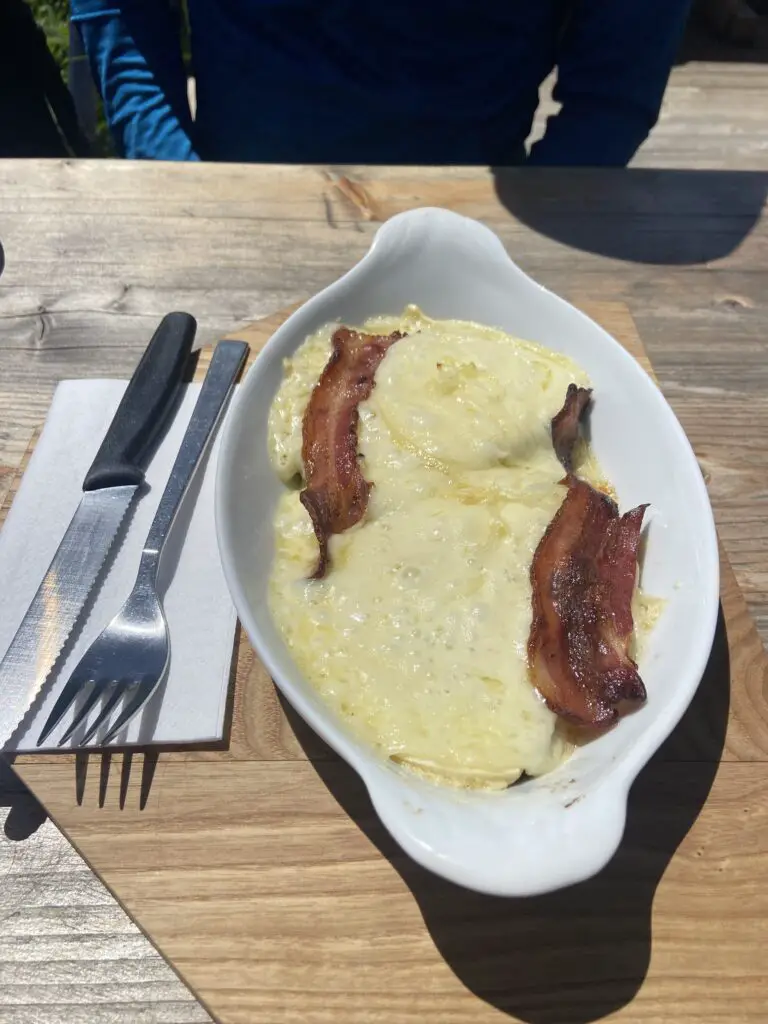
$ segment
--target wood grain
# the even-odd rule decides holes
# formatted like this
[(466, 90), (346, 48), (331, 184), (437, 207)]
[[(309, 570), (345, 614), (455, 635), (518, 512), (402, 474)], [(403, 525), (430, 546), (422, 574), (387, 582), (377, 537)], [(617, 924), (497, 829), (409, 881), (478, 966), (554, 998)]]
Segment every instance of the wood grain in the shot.
[(0, 165), (0, 206), (6, 269), (0, 280), (0, 413), (0, 468), (17, 465), (59, 379), (111, 373), (127, 377), (156, 321), (170, 308), (188, 308), (199, 319), (201, 344), (246, 321), (305, 298), (336, 278), (366, 251), (380, 219), (415, 205), (441, 204), (483, 220), (495, 229), (521, 266), (543, 284), (579, 302), (593, 299), (625, 302), (637, 322), (663, 388), (707, 467), (721, 534), (762, 636), (768, 638), (768, 479), (763, 439), (768, 433), (768, 232), (764, 229), (768, 170), (674, 170), (498, 172), (475, 168), (345, 168), (214, 165), (201, 166), (14, 162)]
[(154, 1024), (203, 1024), (210, 1019), (93, 872), (60, 833), (33, 795), (0, 763), (0, 821), (3, 830), (0, 861), (0, 1024), (137, 1024), (140, 1020)]
[[(473, 895), (430, 876), (402, 854), (380, 825), (359, 779), (284, 705), (246, 641), (240, 637), (231, 735), (226, 750), (118, 754), (111, 757), (25, 756), (15, 768), (99, 875), (217, 1019), (227, 1024), (305, 1020), (313, 1024), (433, 1020), (472, 1024), (509, 1018), (534, 1024), (584, 1024), (606, 1015), (628, 1022), (762, 1021), (768, 992), (760, 945), (768, 903), (768, 815), (763, 810), (768, 788), (768, 661), (731, 569), (723, 555), (722, 623), (710, 667), (684, 720), (634, 786), (625, 837), (618, 855), (598, 878), (557, 895), (513, 903)], [(586, 303), (583, 308), (653, 372), (631, 317), (621, 303)], [(284, 318), (280, 313), (234, 333), (252, 344), (251, 359)], [(211, 353), (203, 351), (196, 372), (203, 374)]]
[[(493, 175), (481, 169), (174, 167), (146, 164), (0, 163), (0, 238), (7, 265), (0, 279), (0, 495), (7, 490), (35, 429), (44, 419), (54, 386), (63, 377), (128, 376), (159, 317), (172, 308), (188, 308), (199, 318), (204, 344), (238, 324), (304, 298), (346, 270), (367, 248), (380, 216), (428, 201), (457, 208), (489, 222), (524, 269), (570, 299), (626, 302), (639, 326), (661, 382), (706, 470), (721, 536), (764, 639), (768, 636), (768, 475), (764, 447), (768, 418), (768, 307), (765, 190), (768, 168), (765, 66), (715, 63), (675, 69), (660, 124), (629, 172), (538, 174), (534, 185), (513, 174), (501, 196)], [(11, 838), (7, 824), (0, 842), (3, 922), (12, 917), (16, 931), (0, 944), (0, 1024), (178, 1023), (208, 1019), (92, 875), (48, 821), (25, 838)], [(621, 1015), (625, 1020), (723, 1022), (763, 1020), (756, 954), (762, 905), (742, 888), (728, 906), (722, 941), (705, 926), (698, 944), (695, 933), (710, 894), (727, 904), (731, 873), (742, 863), (740, 852), (708, 860), (722, 828), (729, 837), (741, 830), (747, 864), (756, 879), (767, 869), (753, 851), (768, 847), (758, 786), (763, 764), (730, 761), (718, 773), (714, 792), (681, 852), (668, 868), (654, 902), (652, 970), (638, 997)], [(614, 977), (610, 985), (586, 971), (580, 984), (552, 984), (565, 959), (544, 920), (515, 944), (499, 920), (466, 933), (466, 949), (477, 943), (475, 967), (415, 960), (410, 993), (393, 992), (388, 1019), (396, 1024), (450, 979), (464, 1019), (487, 1019), (493, 998), (524, 1020), (587, 1020), (639, 982), (649, 947), (650, 891), (665, 858), (657, 856), (654, 871), (640, 873), (643, 907), (629, 917), (620, 955), (586, 923), (587, 947)], [(403, 969), (390, 933), (399, 921), (394, 909), (375, 941), (312, 948), (308, 973), (299, 942), (292, 952), (294, 968), (284, 1001), (273, 980), (255, 1013), (258, 992), (234, 990), (228, 973), (215, 995), (243, 1020), (312, 1019), (295, 1010), (299, 1002), (318, 1019), (317, 964), (349, 966), (351, 992), (360, 959), (381, 956)], [(287, 725), (268, 682), (246, 658), (240, 666), (249, 699), (236, 707), (234, 739), (281, 771), (306, 768), (304, 750)], [(663, 756), (696, 758), (722, 744), (724, 688), (708, 684)], [(751, 687), (733, 699), (725, 758), (756, 756), (764, 741), (761, 713), (753, 736), (750, 704), (761, 707), (759, 674), (753, 670)], [(710, 767), (681, 761), (680, 804), (707, 791)], [(98, 839), (101, 764), (89, 764), (82, 795)], [(104, 795), (108, 807), (118, 807), (125, 765), (115, 756)], [(34, 824), (35, 804), (1, 780), (12, 823), (19, 805)], [(139, 806), (141, 777), (152, 775), (135, 755), (124, 799)], [(270, 915), (267, 937), (280, 936), (275, 907), (258, 901), (244, 912)], [(371, 197), (362, 208), (336, 187), (342, 175)], [(65, 797), (75, 787), (71, 765), (59, 761), (56, 785)], [(627, 889), (638, 885), (632, 866), (648, 850), (635, 830)], [(743, 611), (728, 628), (732, 643), (754, 629)], [(730, 938), (744, 912), (752, 945)], [(714, 822), (708, 817), (714, 796), (733, 815)], [(382, 987), (373, 980), (371, 1006), (384, 1018)], [(455, 947), (463, 932), (458, 916), (444, 926)], [(259, 958), (258, 970), (280, 976), (268, 950)], [(690, 805), (671, 840), (696, 816)], [(331, 1008), (346, 998), (341, 988), (327, 995)], [(668, 856), (674, 843), (662, 836), (657, 845)], [(191, 953), (202, 971), (204, 944)], [(290, 846), (303, 825), (294, 822), (288, 836)], [(570, 903), (551, 908), (567, 920)], [(457, 1020), (443, 998), (443, 1019)], [(167, 767), (187, 770), (174, 754)], [(256, 706), (264, 719), (253, 726)]]
[(763, 961), (768, 892), (765, 884), (768, 837), (768, 765), (653, 764), (634, 787), (626, 838), (609, 869), (592, 882), (549, 897), (513, 903), (474, 896), (428, 875), (400, 853), (382, 829), (356, 776), (342, 763), (269, 762), (207, 765), (204, 773), (184, 764), (167, 764), (157, 792), (140, 815), (134, 803), (120, 811), (116, 785), (100, 810), (94, 785), (73, 818), (71, 771), (65, 766), (31, 765), (24, 778), (42, 793), (55, 819), (68, 821), (79, 849), (169, 957), (218, 1020), (227, 1024), (267, 1022), (456, 1022), (526, 1021), (532, 1024), (580, 1024), (610, 1014), (627, 1023), (763, 1022), (768, 990)]

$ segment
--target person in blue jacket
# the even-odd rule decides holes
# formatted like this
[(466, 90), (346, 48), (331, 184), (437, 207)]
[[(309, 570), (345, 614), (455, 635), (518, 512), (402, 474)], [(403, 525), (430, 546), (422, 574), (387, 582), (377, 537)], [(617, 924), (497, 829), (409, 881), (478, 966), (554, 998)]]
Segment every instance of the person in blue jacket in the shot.
[[(460, 164), (625, 166), (654, 126), (688, 13), (691, 0), (376, 0), (188, 0), (197, 105), (194, 122), (190, 113), (177, 14), (169, 0), (71, 0), (71, 16), (79, 28), (119, 153), (130, 158), (317, 163)], [(557, 67), (556, 100), (563, 106), (548, 122), (545, 135), (527, 154), (524, 146), (538, 102), (539, 85)]]

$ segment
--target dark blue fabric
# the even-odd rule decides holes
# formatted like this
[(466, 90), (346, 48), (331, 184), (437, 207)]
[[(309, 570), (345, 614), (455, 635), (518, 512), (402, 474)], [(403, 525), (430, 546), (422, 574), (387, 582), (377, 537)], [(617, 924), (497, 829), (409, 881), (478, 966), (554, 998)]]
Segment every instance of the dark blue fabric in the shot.
[(197, 117), (193, 126), (187, 104), (177, 25), (163, 0), (71, 0), (73, 18), (78, 22), (120, 152), (129, 157), (313, 163), (512, 164), (522, 162), (542, 80), (557, 65), (560, 113), (549, 121), (546, 137), (533, 148), (528, 162), (540, 164), (625, 165), (654, 125), (691, 0), (332, 0), (188, 0), (197, 93)]

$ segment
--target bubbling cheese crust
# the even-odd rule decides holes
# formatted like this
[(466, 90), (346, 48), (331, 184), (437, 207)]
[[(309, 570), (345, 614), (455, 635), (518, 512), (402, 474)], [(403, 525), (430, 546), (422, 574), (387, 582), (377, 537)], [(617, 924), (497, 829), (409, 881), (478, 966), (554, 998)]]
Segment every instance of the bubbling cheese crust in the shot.
[[(529, 571), (535, 548), (563, 499), (563, 471), (553, 451), (549, 426), (571, 382), (589, 387), (586, 373), (567, 357), (476, 323), (432, 320), (413, 306), (399, 316), (370, 319), (359, 329), (380, 335), (402, 330), (408, 335), (390, 348), (379, 367), (372, 396), (360, 406), (358, 439), (364, 477), (374, 484), (364, 520), (331, 541), (332, 569), (323, 580), (307, 581), (317, 560), (317, 544), (308, 515), (299, 501), (303, 413), (330, 354), (333, 324), (310, 336), (285, 365), (285, 376), (270, 412), (270, 457), (286, 487), (274, 523), (276, 548), (269, 589), (271, 613), (302, 673), (356, 734), (386, 756), (441, 781), (464, 787), (501, 788), (523, 774), (538, 775), (557, 767), (572, 749), (565, 732), (529, 682), (526, 650), (532, 615)], [(603, 490), (610, 487), (585, 445), (577, 451), (578, 474)]]

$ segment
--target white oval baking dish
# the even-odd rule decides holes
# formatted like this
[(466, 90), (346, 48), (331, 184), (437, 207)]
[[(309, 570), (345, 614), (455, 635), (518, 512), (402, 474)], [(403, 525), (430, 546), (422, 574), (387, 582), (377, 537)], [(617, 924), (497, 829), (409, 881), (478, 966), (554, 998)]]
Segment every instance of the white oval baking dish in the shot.
[[(520, 896), (542, 893), (588, 878), (607, 864), (622, 838), (629, 785), (683, 715), (701, 679), (713, 641), (719, 598), (719, 561), (713, 516), (701, 472), (682, 428), (655, 384), (620, 344), (573, 306), (535, 283), (512, 262), (499, 239), (484, 225), (445, 210), (428, 208), (397, 215), (380, 228), (368, 253), (348, 273), (304, 304), (274, 334), (247, 375), (224, 429), (217, 478), (216, 517), (223, 566), (239, 616), (260, 658), (293, 708), (362, 776), (378, 814), (397, 842), (420, 864), (455, 882), (485, 893)], [(373, 315), (397, 313), (414, 302), (432, 317), (469, 319), (497, 327), (568, 354), (587, 370), (595, 387), (590, 436), (599, 459), (616, 486), (622, 509), (650, 501), (643, 582), (646, 591), (667, 599), (667, 606), (641, 658), (640, 670), (648, 690), (648, 703), (609, 733), (583, 747), (555, 772), (498, 793), (464, 792), (427, 782), (381, 758), (348, 731), (301, 675), (272, 622), (265, 597), (273, 550), (273, 514), (281, 485), (267, 460), (267, 412), (282, 376), (282, 362), (312, 331), (333, 320), (357, 325)]]

